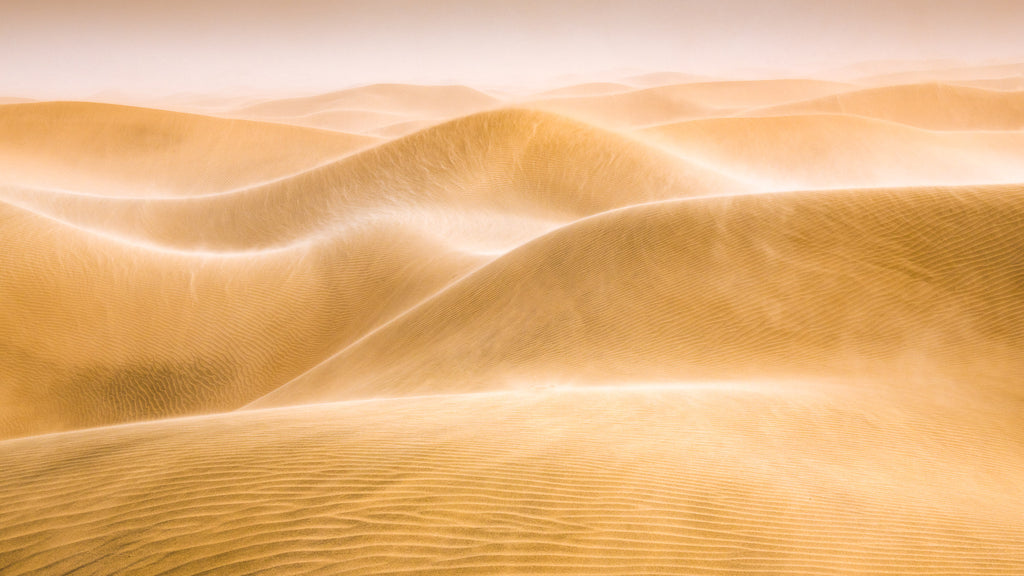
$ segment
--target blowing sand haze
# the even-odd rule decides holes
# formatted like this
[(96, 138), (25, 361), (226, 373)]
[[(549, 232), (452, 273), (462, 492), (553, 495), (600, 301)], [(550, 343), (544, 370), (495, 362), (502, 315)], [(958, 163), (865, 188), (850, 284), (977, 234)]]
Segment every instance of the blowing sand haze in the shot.
[[(0, 99), (0, 575), (756, 574), (1024, 574), (1024, 97), (1020, 64), (875, 61), (798, 74), (673, 72), (652, 66), (549, 82), (371, 82), (343, 89), (192, 93), (56, 98), (14, 91)], [(407, 15), (387, 12), (388, 23), (408, 32)]]

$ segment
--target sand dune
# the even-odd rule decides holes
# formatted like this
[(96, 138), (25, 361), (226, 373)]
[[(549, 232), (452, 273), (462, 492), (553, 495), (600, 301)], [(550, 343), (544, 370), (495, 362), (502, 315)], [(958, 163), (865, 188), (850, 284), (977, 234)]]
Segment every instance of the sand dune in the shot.
[[(461, 118), (280, 181), (228, 193), (186, 198), (112, 198), (10, 188), (0, 190), (0, 197), (83, 226), (155, 244), (185, 249), (242, 250), (281, 246), (369, 221), (394, 220), (409, 226), (436, 212), (449, 222), (429, 222), (432, 229), (480, 245), (512, 246), (535, 236), (539, 229), (517, 220), (512, 228), (486, 230), (510, 216), (561, 222), (628, 204), (659, 199), (743, 191), (744, 187), (736, 181), (623, 136), (543, 113), (519, 110), (501, 110)], [(474, 213), (487, 218), (485, 228), (473, 222)]]
[(677, 72), (653, 72), (651, 73), (637, 74), (628, 76), (622, 79), (623, 82), (632, 85), (645, 87), (662, 86), (695, 82), (703, 82), (714, 81), (715, 79), (705, 75), (692, 74)]
[(634, 127), (711, 116), (727, 115), (735, 111), (753, 107), (761, 107), (799, 100), (808, 99), (850, 90), (852, 85), (832, 82), (796, 79), (774, 80), (698, 82), (658, 86), (651, 88), (606, 94), (537, 98), (528, 100), (526, 104), (541, 109), (569, 115), (589, 121), (624, 127)]
[(923, 130), (900, 124), (858, 116), (829, 114), (760, 117), (718, 118), (685, 122), (648, 128), (643, 132), (687, 157), (772, 189), (806, 189), (838, 187), (936, 185), (1010, 182), (1024, 182), (1024, 132), (939, 132)]
[(1016, 187), (869, 190), (767, 194), (662, 202), (610, 212), (564, 227), (506, 255), (342, 351), (323, 364), (254, 404), (261, 407), (366, 397), (468, 392), (535, 383), (607, 383), (630, 379), (658, 381), (703, 378), (748, 378), (754, 375), (848, 376), (877, 374), (938, 387), (943, 379), (969, 378), (978, 387), (991, 372), (998, 378), (993, 387), (1020, 396), (1019, 384), (1005, 376), (1019, 372), (1023, 355), (1015, 328), (1023, 320), (1020, 248), (1024, 242), (1024, 189)]
[(312, 96), (271, 100), (249, 105), (226, 114), (243, 118), (264, 119), (357, 132), (403, 121), (427, 118), (438, 120), (469, 114), (493, 107), (499, 102), (493, 97), (465, 86), (425, 86), (390, 84), (378, 84)]
[(823, 113), (853, 114), (892, 121), (932, 130), (1016, 130), (1024, 128), (1024, 92), (1007, 92), (936, 83), (924, 83), (874, 88), (840, 94), (756, 111), (756, 115), (776, 114)]
[(685, 90), (680, 90), (678, 85), (666, 87), (660, 87), (594, 96), (561, 97), (536, 99), (529, 99), (524, 104), (538, 109), (571, 116), (589, 122), (616, 127), (627, 128), (687, 119), (698, 118), (721, 113), (720, 110), (706, 107), (688, 99)]
[(961, 62), (943, 63), (918, 62), (912, 63), (895, 64), (895, 69), (886, 71), (863, 69), (857, 78), (860, 82), (877, 85), (896, 85), (938, 81), (956, 83), (1019, 75), (1024, 74), (1024, 63), (1005, 63), (985, 65), (965, 65)]
[(385, 127), (400, 123), (410, 122), (409, 116), (392, 113), (361, 110), (336, 110), (330, 109), (299, 116), (275, 117), (274, 120), (294, 125), (356, 133), (370, 134)]
[(63, 189), (96, 194), (145, 195), (184, 195), (214, 192), (249, 185), (301, 171), (374, 144), (375, 138), (238, 120), (227, 120), (197, 115), (126, 106), (78, 102), (45, 102), (0, 106), (0, 167), (4, 184)]
[[(1024, 386), (1024, 103), (1012, 67), (941, 68), (929, 76), (906, 63), (879, 63), (832, 72), (857, 84), (807, 79), (719, 80), (670, 72), (559, 88), (527, 96), (459, 86), (375, 85), (290, 100), (193, 94), (164, 98), (164, 109), (81, 102), (43, 102), (0, 105), (0, 575), (103, 574), (1024, 574)], [(906, 81), (856, 78), (904, 73)]]
[[(4, 242), (15, 243), (0, 292), (21, 302), (8, 310), (0, 344), (25, 357), (3, 366), (5, 402), (0, 417), (8, 435), (237, 407), (282, 384), (369, 329), (409, 307), (495, 253), (499, 253), (576, 218), (637, 201), (739, 190), (732, 182), (622, 137), (546, 114), (511, 110), (471, 116), (355, 155), (294, 178), (247, 190), (182, 198), (115, 198), (16, 188), (0, 188), (9, 216)], [(168, 372), (157, 403), (137, 407), (140, 398), (109, 387), (137, 387), (142, 398), (152, 371)], [(248, 286), (246, 295), (226, 302), (232, 286)], [(150, 321), (141, 325), (130, 320), (148, 305)], [(54, 288), (30, 293), (29, 287), (45, 278)], [(74, 381), (59, 395), (52, 388), (69, 376)], [(190, 365), (218, 366), (218, 371), (190, 369)], [(307, 335), (284, 345), (290, 333)], [(147, 278), (143, 286), (132, 285), (132, 278)], [(401, 165), (414, 152), (417, 163)], [(81, 343), (82, 333), (91, 334), (91, 343)], [(77, 255), (65, 263), (62, 253)], [(60, 317), (76, 326), (69, 331)]]
[(954, 82), (952, 83), (959, 85), (990, 90), (1011, 91), (1024, 91), (1024, 75), (1017, 75), (1008, 77)]
[(430, 235), (378, 225), (360, 227), (321, 242), (302, 243), (283, 250), (231, 253), (195, 253), (158, 250), (105, 237), (0, 203), (0, 242), (10, 248), (0, 253), (0, 350), (5, 358), (0, 370), (0, 436), (22, 435), (173, 415), (233, 409), (265, 393), (322, 360), (327, 354), (421, 300), (479, 263), (479, 257), (462, 252)]
[(1024, 465), (1020, 429), (988, 409), (968, 409), (891, 394), (867, 396), (855, 387), (815, 383), (764, 386), (718, 382), (674, 386), (450, 396), (311, 406), (142, 424), (0, 442), (0, 524), (0, 570), (9, 575), (71, 572), (172, 574), (333, 573), (358, 574), (683, 574), (866, 574), (1016, 574), (1024, 570), (1024, 531), (1020, 522)]
[(773, 105), (782, 103), (808, 99), (854, 90), (856, 85), (846, 83), (798, 78), (762, 80), (696, 82), (670, 87), (675, 92), (685, 94), (686, 98), (706, 106), (724, 108), (744, 108)]
[(605, 82), (593, 82), (572, 85), (545, 91), (536, 95), (539, 97), (561, 97), (590, 96), (630, 91), (635, 87), (623, 83)]

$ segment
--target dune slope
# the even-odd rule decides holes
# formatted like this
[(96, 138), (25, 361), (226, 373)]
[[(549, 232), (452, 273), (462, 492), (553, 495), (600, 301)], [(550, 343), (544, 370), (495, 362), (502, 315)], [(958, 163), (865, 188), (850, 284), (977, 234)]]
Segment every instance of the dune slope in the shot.
[(840, 385), (755, 387), (724, 382), (663, 387), (574, 390), (421, 398), (303, 407), (178, 420), (0, 442), (0, 569), (6, 574), (58, 573), (239, 574), (680, 574), (792, 573), (809, 574), (1015, 574), (1024, 569), (1020, 474), (1024, 471), (1019, 430), (1012, 437), (984, 411), (905, 401), (898, 394), (870, 398)]
[(198, 114), (97, 103), (41, 102), (0, 104), (0, 575), (402, 575), (567, 574), (1024, 575), (1024, 108), (1012, 65), (955, 69), (958, 64), (879, 62), (832, 71), (832, 77), (906, 74), (849, 84), (812, 78), (721, 80), (669, 72), (551, 90), (382, 84), (299, 98), (182, 94), (149, 102)]
[[(853, 89), (852, 85), (832, 82), (798, 79), (780, 79), (782, 80), (722, 81), (672, 84), (634, 90), (575, 94), (571, 91), (560, 91), (526, 100), (525, 105), (612, 126), (630, 128), (711, 116), (719, 116), (754, 107), (763, 107), (816, 98)], [(578, 91), (585, 89), (585, 84)]]
[(1013, 187), (890, 189), (764, 194), (661, 202), (607, 212), (554, 231), (502, 257), (342, 351), (323, 364), (254, 404), (268, 406), (365, 397), (473, 391), (550, 382), (578, 383), (744, 377), (767, 374), (874, 377), (883, 373), (911, 385), (969, 381), (1019, 399), (1024, 391), (1011, 375), (1021, 369), (1024, 259), (1024, 189)]
[[(515, 218), (562, 222), (623, 205), (659, 199), (743, 191), (745, 184), (627, 137), (543, 112), (510, 109), (471, 115), (387, 143), (289, 178), (242, 190), (190, 198), (104, 198), (8, 187), (0, 190), (0, 198), (84, 226), (151, 243), (187, 249), (240, 250), (280, 246), (318, 235), (328, 235), (365, 221), (391, 220), (413, 227), (425, 219), (434, 230), (465, 236), (485, 236), (475, 242), (511, 246), (535, 236), (538, 227), (521, 221), (514, 226), (501, 226), (503, 219)], [(478, 213), (499, 232), (471, 222)], [(442, 214), (432, 222), (430, 214)]]
[(376, 143), (376, 138), (248, 121), (224, 119), (138, 107), (82, 102), (42, 102), (0, 106), (0, 171), (3, 183), (30, 187), (63, 189), (102, 195), (185, 195), (215, 192), (251, 185), (300, 172)]
[(320, 242), (301, 243), (282, 250), (224, 253), (187, 252), (148, 247), (97, 234), (0, 202), (0, 243), (9, 249), (0, 251), (0, 432), (4, 437), (111, 424), (118, 422), (233, 409), (267, 392), (322, 360), (329, 353), (436, 291), (479, 263), (479, 258), (430, 235), (376, 224), (355, 229)]
[(999, 91), (937, 83), (921, 83), (895, 86), (885, 86), (844, 93), (763, 109), (757, 109), (753, 114), (836, 113), (853, 114), (892, 121), (931, 130), (1018, 130), (1024, 127), (1024, 92)]
[(686, 157), (754, 182), (768, 189), (785, 190), (839, 187), (949, 185), (1024, 181), (1024, 132), (963, 131), (951, 132), (928, 131), (896, 123), (858, 116), (834, 114), (803, 114), (797, 115), (703, 119), (647, 128), (643, 133), (681, 153)]
[(360, 132), (405, 120), (429, 119), (436, 122), (447, 118), (474, 113), (493, 107), (498, 103), (497, 99), (472, 88), (464, 86), (441, 86), (394, 84), (376, 84), (310, 96), (270, 100), (247, 105), (239, 109), (222, 112), (227, 115), (244, 118), (265, 119), (294, 124)]

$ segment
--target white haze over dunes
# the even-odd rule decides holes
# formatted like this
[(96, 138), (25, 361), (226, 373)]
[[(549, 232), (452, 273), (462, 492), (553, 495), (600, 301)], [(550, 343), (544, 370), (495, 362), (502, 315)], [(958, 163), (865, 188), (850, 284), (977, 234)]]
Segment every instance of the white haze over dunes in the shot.
[(1024, 5), (1014, 0), (869, 0), (847, 3), (806, 0), (632, 0), (529, 0), (513, 2), (497, 0), (304, 0), (256, 2), (241, 0), (184, 0), (168, 3), (109, 0), (6, 0), (0, 8), (0, 49), (7, 55), (0, 63), (0, 95), (50, 99), (168, 95), (183, 92), (294, 95), (375, 83), (470, 84), (475, 86), (543, 89), (573, 82), (612, 81), (625, 75), (672, 69), (710, 76), (810, 74), (829, 70), (849, 78), (847, 66), (874, 60), (887, 72), (894, 61), (939, 60), (943, 66), (1024, 58), (1019, 25), (1024, 19)]

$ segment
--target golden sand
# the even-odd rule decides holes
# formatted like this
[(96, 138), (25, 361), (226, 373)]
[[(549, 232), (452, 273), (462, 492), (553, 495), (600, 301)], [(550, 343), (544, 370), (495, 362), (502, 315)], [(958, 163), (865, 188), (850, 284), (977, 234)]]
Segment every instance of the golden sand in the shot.
[(0, 574), (1024, 574), (1024, 180), (1024, 96), (1007, 66), (827, 80), (811, 78), (727, 81), (665, 73), (580, 84), (513, 97), (462, 86), (376, 85), (302, 98), (233, 101), (195, 98), (162, 108), (93, 103), (1, 101), (0, 174)]

